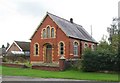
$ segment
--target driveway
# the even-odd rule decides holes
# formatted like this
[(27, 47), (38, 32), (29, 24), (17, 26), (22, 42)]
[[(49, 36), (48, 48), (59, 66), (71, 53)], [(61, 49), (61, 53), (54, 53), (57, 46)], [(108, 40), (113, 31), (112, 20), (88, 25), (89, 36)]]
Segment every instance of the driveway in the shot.
[(33, 83), (31, 82), (36, 83), (45, 83), (43, 82), (47, 83), (45, 82), (56, 83), (119, 83), (117, 82), (98, 82), (94, 81), (80, 80), (76, 80), (66, 79), (62, 79), (48, 78), (34, 78), (30, 77), (18, 76), (3, 76), (2, 79), (3, 82), (1, 83), (4, 83), (4, 81), (8, 81), (11, 82), (12, 81), (12, 83), (14, 82), (13, 81), (18, 81), (13, 83), (16, 83), (19, 81), (21, 83), (20, 81), (24, 81), (24, 83), (28, 83), (26, 82), (29, 81), (29, 83)]

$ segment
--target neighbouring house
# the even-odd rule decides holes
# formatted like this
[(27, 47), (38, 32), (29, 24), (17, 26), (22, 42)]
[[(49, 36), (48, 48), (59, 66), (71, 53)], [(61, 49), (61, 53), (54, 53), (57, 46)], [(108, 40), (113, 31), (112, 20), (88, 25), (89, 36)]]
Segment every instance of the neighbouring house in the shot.
[(6, 48), (0, 48), (0, 65), (1, 65), (3, 57), (4, 56), (6, 55)]
[(5, 56), (14, 55), (12, 56), (16, 55), (14, 56), (24, 55), (28, 57), (30, 56), (30, 42), (20, 41), (14, 41), (7, 49), (6, 51), (7, 55)]
[(97, 43), (94, 38), (92, 38), (89, 34), (82, 26), (75, 23), (71, 17), (70, 21), (47, 12), (46, 16), (44, 17), (42, 21), (39, 25), (37, 29), (35, 31), (31, 38), (30, 51), (30, 60), (32, 64), (38, 63), (36, 64), (43, 63), (58, 63), (59, 65), (59, 60), (62, 56), (63, 57), (68, 61), (72, 59), (74, 60), (79, 59), (82, 57), (83, 50), (88, 47), (94, 50), (97, 44)]
[(1, 57), (6, 55), (6, 48), (0, 48), (0, 57)]

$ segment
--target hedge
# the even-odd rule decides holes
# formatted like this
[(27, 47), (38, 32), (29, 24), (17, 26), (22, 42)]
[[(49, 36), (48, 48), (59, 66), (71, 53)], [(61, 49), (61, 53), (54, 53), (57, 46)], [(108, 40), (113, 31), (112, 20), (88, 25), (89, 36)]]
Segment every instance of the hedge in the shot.
[(8, 56), (4, 56), (2, 60), (4, 61), (2, 62), (8, 62), (17, 63), (21, 63), (28, 62), (29, 61), (29, 57), (28, 57), (24, 55), (14, 56), (16, 55), (10, 55)]
[(91, 51), (90, 49), (87, 49), (84, 53), (82, 63), (82, 70), (85, 71), (120, 71), (119, 66), (120, 61), (119, 60), (119, 55), (118, 54), (114, 54), (110, 52), (105, 50), (103, 51), (97, 51), (99, 50), (95, 51)]

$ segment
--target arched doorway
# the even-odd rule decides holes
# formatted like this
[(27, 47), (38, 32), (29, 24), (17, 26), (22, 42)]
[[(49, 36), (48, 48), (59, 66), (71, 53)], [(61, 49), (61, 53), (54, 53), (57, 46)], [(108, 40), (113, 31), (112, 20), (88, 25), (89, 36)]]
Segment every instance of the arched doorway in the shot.
[(46, 63), (52, 63), (52, 45), (48, 43), (48, 44), (45, 45), (45, 49), (46, 47), (45, 52), (45, 56), (44, 54), (45, 57), (44, 58)]

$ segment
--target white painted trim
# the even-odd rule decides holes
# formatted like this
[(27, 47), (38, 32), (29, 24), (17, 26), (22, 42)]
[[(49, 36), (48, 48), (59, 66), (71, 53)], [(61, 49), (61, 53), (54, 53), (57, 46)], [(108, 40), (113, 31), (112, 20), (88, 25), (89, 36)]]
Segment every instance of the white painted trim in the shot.
[(14, 41), (13, 43), (15, 43), (18, 48), (22, 51), (23, 51), (18, 44)]
[(6, 49), (6, 53), (8, 51), (13, 43)]
[(8, 52), (8, 51), (13, 44), (14, 44), (21, 50), (19, 51), (23, 51), (15, 41), (7, 48), (6, 52)]
[(80, 44), (79, 43), (79, 41), (75, 40), (74, 39), (73, 46), (73, 54), (74, 56), (78, 56), (79, 54), (79, 48), (77, 50), (77, 55), (74, 55), (74, 46), (76, 42), (78, 45), (77, 46), (78, 48)]

